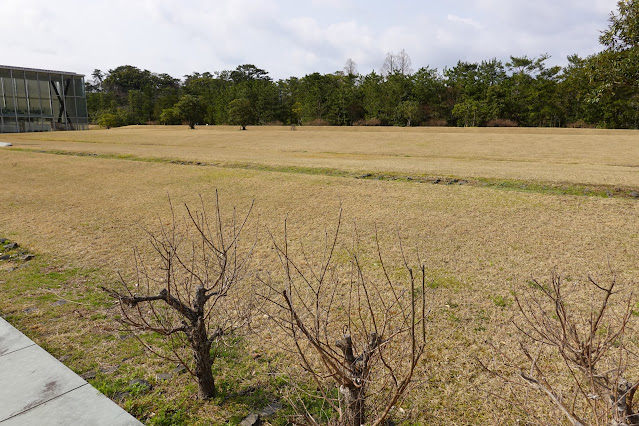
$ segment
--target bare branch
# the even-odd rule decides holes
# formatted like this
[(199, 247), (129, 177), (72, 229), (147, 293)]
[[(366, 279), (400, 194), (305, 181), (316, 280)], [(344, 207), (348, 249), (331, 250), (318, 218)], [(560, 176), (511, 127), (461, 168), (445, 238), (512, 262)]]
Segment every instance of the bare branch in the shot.
[[(215, 227), (210, 226), (202, 198), (202, 212), (195, 212), (185, 205), (186, 217), (179, 219), (170, 201), (171, 223), (165, 226), (162, 220), (157, 232), (147, 231), (150, 246), (155, 256), (152, 268), (147, 265), (139, 251), (134, 251), (136, 273), (134, 283), (130, 283), (121, 276), (122, 291), (103, 287), (105, 292), (119, 301), (122, 314), (122, 322), (140, 330), (156, 332), (165, 336), (174, 343), (177, 336), (182, 336), (179, 345), (169, 344), (153, 348), (152, 352), (185, 365), (191, 374), (198, 380), (199, 397), (208, 398), (215, 396), (215, 385), (211, 369), (215, 356), (211, 351), (211, 345), (229, 333), (248, 323), (251, 301), (243, 303), (245, 311), (233, 312), (230, 308), (236, 299), (229, 291), (244, 278), (255, 244), (249, 250), (240, 247), (240, 235), (247, 225), (253, 203), (238, 227), (234, 210), (231, 225), (227, 226), (222, 217), (218, 194), (216, 190), (216, 218)], [(184, 363), (185, 356), (182, 352), (185, 345), (190, 348), (193, 359), (192, 367)]]
[[(371, 418), (371, 424), (381, 424), (408, 389), (418, 362), (424, 350), (425, 330), (425, 277), (421, 277), (421, 289), (417, 289), (415, 272), (404, 255), (403, 261), (408, 277), (404, 281), (405, 290), (397, 291), (398, 284), (386, 270), (379, 241), (376, 240), (381, 267), (377, 274), (365, 271), (356, 230), (352, 249), (341, 248), (342, 214), (340, 210), (334, 234), (324, 233), (324, 249), (318, 274), (313, 267), (314, 261), (301, 245), (301, 257), (306, 267), (301, 267), (299, 261), (294, 259), (288, 243), (287, 220), (284, 229), (284, 240), (280, 245), (271, 234), (274, 251), (282, 266), (284, 289), (279, 288), (274, 277), (258, 279), (268, 291), (260, 295), (280, 313), (271, 315), (290, 337), (303, 369), (308, 373), (319, 389), (324, 389), (332, 383), (338, 387), (339, 396), (336, 400), (324, 393), (322, 399), (339, 413), (340, 424), (359, 426)], [(335, 263), (336, 252), (349, 254), (348, 263)], [(307, 407), (301, 407), (299, 411), (303, 417), (307, 413)], [(282, 295), (283, 303), (277, 300), (275, 293)], [(422, 266), (419, 271), (423, 276), (426, 269)], [(338, 279), (344, 275), (349, 279)]]

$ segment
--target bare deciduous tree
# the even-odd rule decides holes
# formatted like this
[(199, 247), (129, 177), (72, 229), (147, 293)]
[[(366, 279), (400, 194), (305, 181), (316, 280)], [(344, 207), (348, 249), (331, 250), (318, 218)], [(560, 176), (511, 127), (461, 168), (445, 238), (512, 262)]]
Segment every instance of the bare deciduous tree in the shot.
[[(520, 367), (519, 378), (522, 383), (545, 394), (572, 425), (639, 425), (635, 395), (639, 382), (629, 380), (628, 374), (637, 373), (637, 355), (631, 336), (633, 295), (620, 289), (613, 274), (610, 284), (604, 285), (589, 277), (587, 285), (567, 284), (555, 272), (548, 283), (541, 283), (536, 280), (530, 281), (530, 288), (515, 297), (519, 313), (514, 323), (522, 339), (520, 346), (521, 362), (508, 358), (507, 364)], [(502, 376), (503, 380), (512, 381), (510, 377)]]
[(347, 76), (352, 75), (358, 75), (357, 65), (353, 59), (349, 58), (346, 62), (343, 70), (345, 75)]
[[(202, 203), (202, 212), (193, 211), (186, 206), (186, 215), (182, 218), (177, 218), (171, 204), (172, 221), (167, 226), (160, 221), (159, 233), (148, 233), (154, 257), (148, 262), (137, 248), (134, 252), (136, 268), (136, 279), (131, 283), (120, 275), (120, 288), (101, 288), (118, 301), (122, 312), (121, 322), (133, 330), (159, 333), (166, 338), (161, 345), (152, 345), (137, 334), (138, 339), (152, 352), (166, 359), (181, 363), (198, 382), (198, 396), (202, 398), (216, 397), (216, 390), (211, 368), (215, 358), (215, 351), (211, 351), (214, 342), (219, 342), (230, 332), (247, 323), (250, 317), (250, 301), (234, 296), (238, 285), (244, 278), (254, 245), (244, 245), (241, 237), (253, 206), (239, 221), (234, 210), (230, 222), (225, 222), (221, 214), (219, 200), (216, 193), (215, 219), (210, 220)], [(192, 356), (191, 362), (185, 352), (185, 348), (190, 348)]]
[[(301, 366), (312, 378), (321, 394), (320, 398), (338, 414), (340, 425), (357, 426), (365, 424), (381, 425), (405, 394), (412, 381), (417, 364), (424, 352), (426, 335), (425, 276), (424, 266), (410, 267), (402, 250), (403, 271), (399, 280), (392, 277), (398, 275), (395, 268), (392, 274), (385, 265), (378, 239), (376, 256), (378, 260), (367, 258), (366, 264), (375, 263), (380, 266), (376, 272), (364, 266), (365, 254), (359, 253), (357, 239), (353, 248), (345, 249), (340, 243), (341, 213), (334, 233), (326, 236), (322, 261), (309, 258), (303, 247), (296, 257), (291, 252), (285, 223), (284, 241), (279, 243), (273, 238), (274, 247), (282, 266), (282, 274), (278, 277), (261, 277), (267, 291), (261, 295), (275, 307), (276, 313), (271, 314), (274, 320), (288, 335)], [(291, 401), (308, 423), (317, 424), (321, 421), (312, 416), (298, 393), (296, 401)]]
[(409, 56), (403, 48), (399, 53), (388, 52), (384, 62), (382, 66), (382, 74), (386, 76), (396, 73), (404, 75), (410, 75), (413, 71), (411, 67), (412, 66), (412, 62)]

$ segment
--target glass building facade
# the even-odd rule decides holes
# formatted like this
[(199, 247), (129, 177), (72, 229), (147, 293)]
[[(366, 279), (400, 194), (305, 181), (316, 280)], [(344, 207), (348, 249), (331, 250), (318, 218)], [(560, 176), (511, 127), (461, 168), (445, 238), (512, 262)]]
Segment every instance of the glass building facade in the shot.
[(33, 132), (60, 130), (88, 130), (88, 115), (83, 75), (65, 72), (14, 67), (0, 65), (0, 133)]

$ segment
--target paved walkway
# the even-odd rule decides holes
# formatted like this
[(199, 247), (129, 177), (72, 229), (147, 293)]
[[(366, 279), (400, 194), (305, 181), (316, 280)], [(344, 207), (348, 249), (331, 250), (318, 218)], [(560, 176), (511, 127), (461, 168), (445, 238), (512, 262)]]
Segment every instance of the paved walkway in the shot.
[(0, 426), (37, 425), (85, 425), (106, 426), (141, 425), (141, 423), (32, 341), (0, 317)]

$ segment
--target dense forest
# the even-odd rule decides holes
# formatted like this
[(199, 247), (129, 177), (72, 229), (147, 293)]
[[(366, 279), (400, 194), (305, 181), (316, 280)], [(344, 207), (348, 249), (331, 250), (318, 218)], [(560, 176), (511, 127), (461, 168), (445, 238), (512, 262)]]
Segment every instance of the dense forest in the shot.
[(493, 58), (476, 63), (459, 61), (455, 66), (441, 71), (426, 66), (413, 71), (410, 56), (405, 51), (388, 53), (379, 72), (360, 75), (352, 59), (347, 60), (344, 70), (329, 74), (312, 73), (300, 78), (273, 81), (266, 71), (250, 64), (240, 65), (234, 70), (187, 74), (183, 80), (127, 65), (104, 72), (96, 69), (86, 85), (90, 121), (107, 127), (149, 123), (172, 124), (221, 124), (258, 125), (270, 124), (436, 126), (525, 126), (639, 128), (639, 0), (627, 0), (618, 2), (618, 10), (610, 14), (609, 25), (598, 37), (604, 50), (588, 57), (569, 56), (565, 67), (547, 65), (548, 54), (532, 58), (511, 56), (507, 63)]

